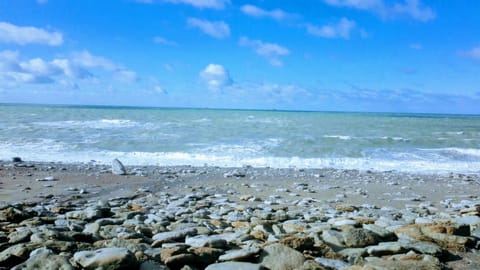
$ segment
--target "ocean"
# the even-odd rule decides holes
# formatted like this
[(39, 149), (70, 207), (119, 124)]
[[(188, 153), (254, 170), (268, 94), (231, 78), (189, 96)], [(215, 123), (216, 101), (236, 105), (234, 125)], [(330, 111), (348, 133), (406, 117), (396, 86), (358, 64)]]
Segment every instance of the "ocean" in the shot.
[(329, 168), (386, 171), (392, 170), (422, 173), (480, 173), (480, 116), (458, 115), (316, 112), (154, 108), (75, 106), (21, 105), (0, 105), (0, 160), (9, 160), (16, 155), (27, 161), (110, 164), (112, 159), (117, 158), (127, 165), (180, 165), (234, 167), (244, 166), (284, 168)]

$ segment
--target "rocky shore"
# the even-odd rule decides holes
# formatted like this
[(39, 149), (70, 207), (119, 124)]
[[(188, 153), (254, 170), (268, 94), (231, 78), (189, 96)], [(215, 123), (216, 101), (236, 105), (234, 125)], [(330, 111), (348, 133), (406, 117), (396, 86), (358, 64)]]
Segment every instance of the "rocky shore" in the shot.
[(125, 167), (115, 162), (110, 166), (92, 164), (59, 164), (23, 162), (19, 159), (14, 162), (0, 161), (0, 269), (246, 269), (347, 269), (351, 270), (384, 269), (480, 269), (480, 197), (480, 176), (476, 174), (423, 175), (391, 172), (321, 169), (226, 168), (181, 166), (177, 167)]

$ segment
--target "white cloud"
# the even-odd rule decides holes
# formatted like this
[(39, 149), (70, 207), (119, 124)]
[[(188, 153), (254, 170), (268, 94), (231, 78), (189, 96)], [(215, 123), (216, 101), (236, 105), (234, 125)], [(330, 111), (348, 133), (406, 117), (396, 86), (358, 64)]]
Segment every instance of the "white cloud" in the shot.
[(94, 68), (101, 68), (107, 70), (113, 70), (117, 69), (117, 65), (116, 65), (111, 61), (105, 58), (97, 56), (95, 56), (84, 50), (85, 51), (77, 52), (73, 53), (73, 61), (77, 64), (83, 67)]
[(138, 80), (138, 77), (136, 72), (128, 70), (119, 70), (114, 73), (114, 77), (120, 81), (127, 82), (134, 82)]
[(467, 57), (469, 57), (473, 59), (478, 60), (480, 61), (480, 46), (473, 48), (467, 51), (461, 52), (461, 54)]
[(223, 39), (229, 36), (230, 36), (230, 30), (229, 25), (222, 21), (211, 21), (194, 18), (189, 18), (187, 21), (188, 25), (199, 29), (206, 34), (218, 39)]
[(323, 0), (328, 4), (334, 6), (343, 7), (347, 7), (364, 10), (375, 10), (373, 11), (379, 10), (384, 8), (384, 5), (383, 0)]
[(82, 80), (93, 77), (97, 68), (106, 71), (110, 76), (118, 81), (125, 82), (135, 82), (138, 78), (136, 73), (112, 62), (106, 58), (95, 56), (86, 51), (73, 53), (71, 58), (56, 58), (49, 61), (41, 58), (34, 58), (24, 60), (20, 58), (18, 53), (13, 51), (0, 51), (0, 85), (8, 83), (12, 87), (19, 84), (28, 83), (34, 84), (49, 83), (57, 83), (61, 86), (63, 82), (68, 82), (68, 85), (77, 85), (70, 80)]
[(153, 38), (153, 40), (155, 43), (169, 46), (175, 46), (179, 45), (175, 42), (159, 36), (157, 36)]
[(396, 17), (400, 15), (406, 15), (416, 20), (424, 22), (434, 19), (436, 16), (435, 12), (429, 7), (422, 4), (420, 0), (402, 0), (402, 2), (397, 2), (390, 5), (386, 4), (385, 0), (324, 0), (325, 3), (332, 6), (341, 7), (345, 7), (368, 11), (375, 13), (385, 18), (392, 18)]
[(309, 24), (307, 26), (307, 32), (313, 35), (325, 38), (336, 38), (349, 39), (351, 31), (355, 28), (356, 24), (355, 22), (346, 18), (342, 18), (340, 21), (334, 24), (330, 24), (322, 26), (316, 26)]
[(252, 40), (247, 37), (241, 37), (239, 41), (239, 45), (252, 48), (255, 52), (257, 54), (261, 56), (266, 58), (272, 65), (277, 66), (283, 66), (283, 62), (278, 57), (287, 55), (290, 53), (288, 49), (284, 47), (274, 43), (266, 43), (260, 40)]
[(57, 32), (49, 32), (43, 29), (28, 26), (28, 27), (17, 26), (6, 22), (0, 22), (0, 42), (7, 43), (13, 43), (21, 45), (32, 44), (42, 44), (52, 46), (58, 46), (63, 44), (63, 37), (61, 33)]
[(406, 0), (404, 4), (398, 4), (398, 3), (394, 5), (394, 12), (398, 13), (399, 14), (405, 14), (411, 16), (413, 19), (424, 22), (434, 19), (436, 16), (435, 12), (430, 8), (422, 5), (420, 1), (421, 0)]
[(134, 0), (137, 2), (141, 3), (152, 4), (156, 2), (160, 2), (176, 4), (183, 4), (190, 5), (196, 8), (202, 9), (206, 8), (215, 9), (220, 9), (218, 10), (224, 9), (226, 5), (230, 4), (230, 0)]
[(210, 64), (205, 67), (205, 69), (200, 72), (200, 77), (207, 85), (210, 90), (217, 91), (228, 85), (232, 84), (232, 80), (227, 69), (221, 65), (217, 64)]
[(241, 11), (245, 14), (250, 16), (262, 18), (263, 17), (267, 17), (280, 21), (289, 18), (294, 16), (280, 9), (269, 10), (265, 10), (258, 7), (254, 5), (251, 5), (247, 4), (249, 5), (244, 5), (241, 7)]

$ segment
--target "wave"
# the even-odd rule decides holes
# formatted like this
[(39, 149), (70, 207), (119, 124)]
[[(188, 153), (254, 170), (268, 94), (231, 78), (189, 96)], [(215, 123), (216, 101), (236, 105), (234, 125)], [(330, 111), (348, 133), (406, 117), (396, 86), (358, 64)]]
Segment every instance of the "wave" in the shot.
[(127, 128), (131, 127), (142, 126), (141, 123), (126, 119), (100, 119), (98, 120), (77, 121), (73, 120), (61, 121), (39, 122), (34, 122), (35, 125), (51, 127), (56, 128), (85, 128), (100, 129), (123, 128)]
[[(474, 160), (466, 161), (443, 158), (427, 157), (423, 155), (408, 153), (398, 154), (395, 158), (377, 157), (368, 157), (352, 158), (348, 157), (338, 158), (321, 157), (315, 158), (307, 158), (295, 156), (288, 157), (264, 156), (259, 146), (252, 145), (248, 147), (241, 145), (224, 145), (212, 146), (190, 152), (143, 152), (135, 151), (129, 152), (97, 150), (78, 150), (75, 146), (51, 140), (40, 140), (35, 142), (19, 143), (0, 143), (0, 160), (8, 160), (15, 156), (20, 156), (23, 160), (50, 162), (79, 163), (87, 163), (93, 160), (100, 164), (110, 164), (112, 159), (119, 158), (125, 165), (155, 165), (166, 166), (183, 165), (202, 166), (206, 165), (225, 167), (236, 167), (247, 165), (258, 167), (287, 168), (293, 167), (302, 168), (326, 168), (388, 171), (392, 170), (405, 172), (428, 173), (447, 173), (451, 172), (472, 173), (478, 173), (480, 166), (480, 149), (444, 148), (450, 151), (454, 151), (475, 156)], [(432, 153), (441, 149), (430, 149), (427, 153)]]
[(352, 138), (351, 136), (343, 135), (324, 135), (323, 138), (332, 138), (342, 140), (351, 140)]

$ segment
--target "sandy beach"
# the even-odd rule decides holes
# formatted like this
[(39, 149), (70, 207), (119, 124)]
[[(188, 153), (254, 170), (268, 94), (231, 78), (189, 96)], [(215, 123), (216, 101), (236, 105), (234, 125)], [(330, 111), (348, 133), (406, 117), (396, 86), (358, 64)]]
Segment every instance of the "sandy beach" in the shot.
[[(19, 162), (2, 161), (0, 165), (0, 203), (2, 211), (1, 222), (0, 266), (8, 268), (18, 265), (25, 267), (38, 264), (38, 259), (55, 257), (56, 267), (63, 265), (69, 269), (94, 269), (100, 265), (106, 269), (367, 269), (479, 269), (480, 259), (476, 251), (480, 221), (478, 209), (480, 185), (479, 174), (414, 174), (391, 171), (386, 172), (328, 169), (283, 169), (246, 167), (234, 168), (178, 166), (174, 167), (124, 167), (125, 176), (114, 174), (110, 165)], [(270, 262), (268, 252), (281, 254), (288, 253), (286, 262)], [(68, 234), (75, 245), (61, 249), (55, 241), (65, 241)], [(40, 247), (44, 248), (42, 257), (27, 255)], [(437, 226), (433, 235), (424, 232), (430, 226)], [(84, 254), (89, 250), (97, 250), (99, 256)], [(422, 248), (417, 245), (429, 245), (430, 249)], [(97, 210), (107, 208), (107, 214)], [(100, 253), (99, 248), (104, 248), (105, 254)]]

